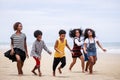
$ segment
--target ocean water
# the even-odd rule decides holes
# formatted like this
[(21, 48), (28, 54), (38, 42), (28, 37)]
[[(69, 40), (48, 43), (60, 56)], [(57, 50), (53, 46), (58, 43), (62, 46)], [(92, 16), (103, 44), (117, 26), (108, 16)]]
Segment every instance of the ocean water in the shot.
[[(103, 48), (107, 49), (107, 53), (118, 54), (120, 54), (120, 42), (110, 42), (106, 43), (102, 43)], [(101, 48), (98, 48), (98, 52), (102, 52), (103, 51), (99, 49)]]
[[(107, 48), (107, 52), (106, 53), (116, 54), (120, 54), (120, 42), (110, 42), (112, 43), (108, 42), (110, 43), (102, 43), (102, 45), (106, 50)], [(3, 50), (9, 50), (10, 48), (10, 43), (0, 43), (0, 51)], [(46, 43), (47, 46), (50, 50), (54, 50), (54, 48), (53, 48), (55, 43)], [(28, 50), (31, 50), (32, 44), (33, 43), (28, 43)], [(102, 52), (103, 52), (97, 45), (97, 51), (101, 53)], [(72, 42), (68, 42), (71, 48), (73, 47), (73, 43)]]

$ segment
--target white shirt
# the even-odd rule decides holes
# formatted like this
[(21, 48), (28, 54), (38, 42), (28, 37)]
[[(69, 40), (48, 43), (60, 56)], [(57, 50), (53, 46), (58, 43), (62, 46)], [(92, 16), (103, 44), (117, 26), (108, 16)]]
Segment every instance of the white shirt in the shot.
[(82, 46), (84, 42), (83, 43), (83, 39), (82, 41), (81, 38), (79, 42), (79, 38), (75, 37), (75, 44), (77, 44), (77, 46)]
[(95, 40), (95, 44), (98, 40), (96, 37), (91, 40), (87, 38), (85, 39), (85, 43), (88, 43), (86, 44), (90, 43), (94, 43)]

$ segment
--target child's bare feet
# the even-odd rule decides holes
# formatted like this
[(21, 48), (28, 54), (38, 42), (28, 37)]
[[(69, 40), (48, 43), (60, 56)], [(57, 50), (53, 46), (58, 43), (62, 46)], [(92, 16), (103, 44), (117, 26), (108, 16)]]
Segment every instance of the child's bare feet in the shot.
[(18, 74), (18, 76), (23, 76), (23, 74)]
[(92, 69), (89, 69), (89, 74), (92, 74), (93, 73)]
[(36, 75), (38, 74), (34, 71), (30, 71), (35, 75)]
[(71, 71), (71, 68), (68, 69)]
[(23, 71), (21, 69), (20, 73), (21, 77), (23, 75)]
[(42, 73), (39, 73), (39, 76), (42, 76)]
[(53, 72), (53, 76), (55, 77), (55, 72)]
[(61, 67), (58, 68), (60, 75), (62, 73), (61, 68)]
[(89, 74), (93, 74), (93, 72), (91, 71), (89, 71)]
[(23, 71), (22, 70), (18, 72), (18, 75), (21, 76), (23, 75)]
[(84, 69), (83, 71), (82, 69), (82, 73), (85, 73)]
[(85, 69), (85, 72), (88, 72), (88, 69)]

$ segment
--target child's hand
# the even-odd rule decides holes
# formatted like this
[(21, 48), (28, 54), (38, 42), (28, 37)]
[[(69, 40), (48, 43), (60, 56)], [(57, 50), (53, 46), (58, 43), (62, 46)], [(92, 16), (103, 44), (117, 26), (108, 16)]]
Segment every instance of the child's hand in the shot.
[(64, 53), (62, 52), (59, 53), (62, 55), (64, 55)]
[(41, 60), (41, 56), (37, 58), (39, 59), (40, 60)]
[(74, 52), (70, 53), (73, 55), (74, 55)]
[(51, 55), (52, 53), (53, 52), (48, 53)]
[(14, 55), (15, 51), (14, 53), (14, 49), (11, 49), (10, 55)]
[(30, 55), (26, 54), (26, 57), (29, 58), (29, 56)]
[(26, 57), (29, 58), (28, 52), (26, 52)]
[(63, 54), (61, 51), (58, 53)]
[(108, 50), (105, 49), (101, 49), (105, 52)]
[(74, 54), (74, 52), (72, 50), (70, 51), (73, 56)]
[(85, 49), (84, 53), (87, 54), (87, 51)]

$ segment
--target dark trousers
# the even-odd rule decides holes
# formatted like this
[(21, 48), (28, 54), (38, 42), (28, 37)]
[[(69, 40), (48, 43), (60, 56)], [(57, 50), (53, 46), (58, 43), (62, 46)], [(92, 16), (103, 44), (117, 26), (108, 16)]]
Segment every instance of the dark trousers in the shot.
[(63, 68), (66, 64), (66, 57), (61, 57), (63, 58), (54, 58), (53, 65), (53, 71), (55, 72), (57, 66), (61, 61), (61, 63), (60, 67)]

